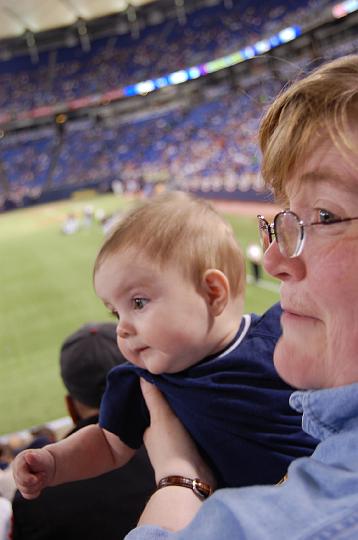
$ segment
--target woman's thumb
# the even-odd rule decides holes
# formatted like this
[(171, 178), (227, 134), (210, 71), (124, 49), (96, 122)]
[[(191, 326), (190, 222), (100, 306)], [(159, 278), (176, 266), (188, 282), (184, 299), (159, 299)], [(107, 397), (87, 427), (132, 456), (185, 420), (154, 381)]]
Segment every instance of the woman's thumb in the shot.
[(141, 378), (140, 381), (142, 393), (147, 405), (151, 419), (151, 423), (155, 420), (160, 416), (170, 411), (170, 409), (165, 399), (155, 385), (152, 384)]

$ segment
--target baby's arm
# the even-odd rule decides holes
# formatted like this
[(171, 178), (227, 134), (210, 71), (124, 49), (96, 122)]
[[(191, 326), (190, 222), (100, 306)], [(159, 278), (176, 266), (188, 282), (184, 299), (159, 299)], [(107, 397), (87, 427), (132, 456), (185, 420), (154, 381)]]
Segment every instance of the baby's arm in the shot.
[(122, 442), (117, 436), (103, 429), (98, 425), (90, 425), (79, 430), (72, 435), (56, 443), (48, 445), (40, 449), (33, 449), (25, 450), (18, 455), (13, 463), (13, 473), (18, 488), (24, 497), (28, 499), (36, 498), (41, 492), (44, 487), (53, 486), (64, 483), (98, 476), (104, 473), (122, 466), (132, 457), (135, 451)]

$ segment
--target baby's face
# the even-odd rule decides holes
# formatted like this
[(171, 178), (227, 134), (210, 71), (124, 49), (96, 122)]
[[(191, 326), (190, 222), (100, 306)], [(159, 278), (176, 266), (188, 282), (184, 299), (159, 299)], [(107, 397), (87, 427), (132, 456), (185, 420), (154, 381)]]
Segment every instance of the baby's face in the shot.
[(208, 336), (212, 324), (205, 296), (200, 294), (189, 280), (184, 277), (182, 272), (169, 262), (164, 269), (153, 263), (146, 257), (132, 250), (128, 250), (106, 257), (95, 274), (95, 291), (106, 306), (118, 319), (117, 334), (118, 345), (123, 355), (131, 362), (154, 374), (179, 372), (193, 365), (210, 353)]

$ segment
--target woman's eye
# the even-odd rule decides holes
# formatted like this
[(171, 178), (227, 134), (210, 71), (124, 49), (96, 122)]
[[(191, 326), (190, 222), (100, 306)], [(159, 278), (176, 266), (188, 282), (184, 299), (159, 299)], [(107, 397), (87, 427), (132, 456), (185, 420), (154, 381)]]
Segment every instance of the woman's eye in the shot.
[(133, 301), (133, 305), (134, 309), (139, 310), (143, 309), (146, 304), (147, 304), (149, 300), (144, 298), (134, 298)]
[(319, 217), (318, 221), (323, 224), (327, 224), (336, 223), (340, 221), (341, 219), (335, 214), (327, 210), (323, 209), (319, 209)]

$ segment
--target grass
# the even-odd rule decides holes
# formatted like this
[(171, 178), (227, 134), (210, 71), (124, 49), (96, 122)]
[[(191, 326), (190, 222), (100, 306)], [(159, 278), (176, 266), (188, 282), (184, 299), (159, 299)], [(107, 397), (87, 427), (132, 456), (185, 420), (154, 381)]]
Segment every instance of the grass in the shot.
[[(94, 294), (92, 286), (92, 267), (95, 255), (103, 239), (101, 227), (96, 224), (71, 236), (65, 236), (60, 233), (60, 225), (70, 211), (80, 216), (86, 203), (109, 212), (127, 207), (131, 200), (106, 195), (87, 200), (73, 200), (41, 206), (0, 215), (0, 241), (2, 257), (0, 268), (1, 297), (0, 318), (0, 435), (30, 427), (65, 415), (64, 390), (59, 374), (58, 354), (60, 345), (65, 337), (86, 322), (98, 320), (109, 320), (109, 315)], [(246, 299), (246, 311), (262, 312), (278, 299), (278, 293), (255, 286), (248, 285)], [(230, 215), (228, 216), (244, 248), (251, 241), (255, 241), (257, 237), (255, 219)]]

